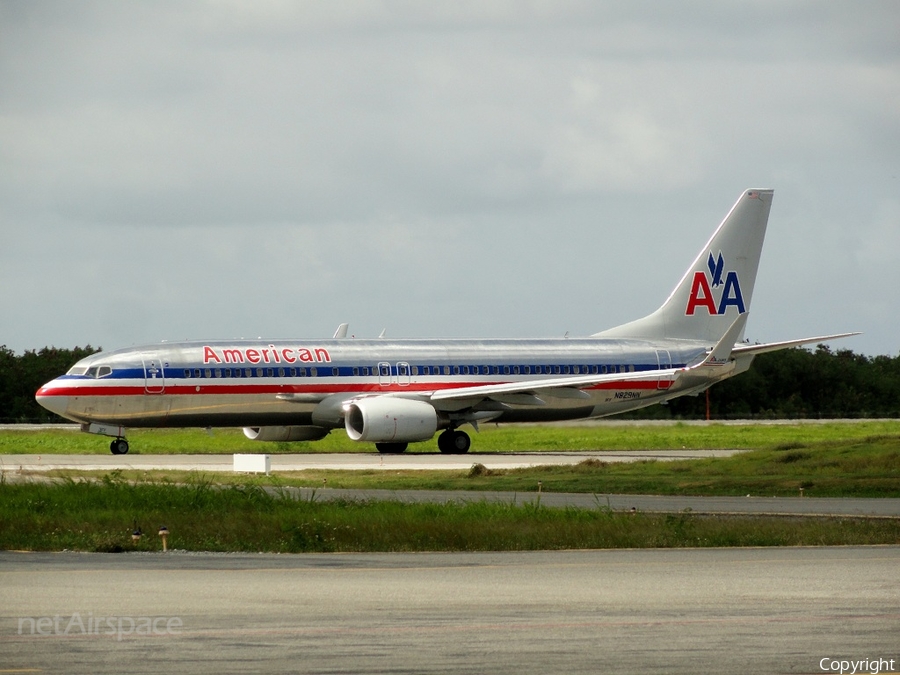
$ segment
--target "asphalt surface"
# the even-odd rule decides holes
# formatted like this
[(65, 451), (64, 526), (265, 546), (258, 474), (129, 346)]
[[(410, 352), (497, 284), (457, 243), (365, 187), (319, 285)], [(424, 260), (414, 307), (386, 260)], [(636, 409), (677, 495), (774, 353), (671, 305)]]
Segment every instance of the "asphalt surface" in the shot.
[(885, 659), (882, 672), (900, 671), (900, 547), (585, 551), (509, 553), (310, 555), (0, 553), (0, 672), (137, 673), (193, 672), (217, 674), (255, 672), (346, 673), (832, 673), (840, 661)]

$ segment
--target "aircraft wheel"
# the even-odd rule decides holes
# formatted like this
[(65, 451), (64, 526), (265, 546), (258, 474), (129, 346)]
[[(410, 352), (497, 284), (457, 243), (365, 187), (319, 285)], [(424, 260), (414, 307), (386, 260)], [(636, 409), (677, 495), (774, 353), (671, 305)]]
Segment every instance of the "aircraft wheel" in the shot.
[(469, 451), (471, 444), (471, 440), (467, 433), (457, 430), (447, 430), (438, 437), (438, 444), (440, 452), (446, 454), (464, 454)]
[(376, 443), (375, 446), (379, 453), (386, 454), (400, 454), (406, 451), (409, 443)]
[(123, 455), (128, 453), (129, 449), (129, 445), (126, 439), (116, 439), (110, 442), (110, 450), (112, 454), (119, 455)]

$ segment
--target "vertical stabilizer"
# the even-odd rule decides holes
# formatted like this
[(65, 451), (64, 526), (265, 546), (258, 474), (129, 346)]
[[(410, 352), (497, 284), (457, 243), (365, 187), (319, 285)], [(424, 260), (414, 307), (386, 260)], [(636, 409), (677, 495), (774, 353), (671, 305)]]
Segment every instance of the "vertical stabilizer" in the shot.
[[(595, 337), (612, 337), (658, 339), (687, 339), (706, 340), (716, 344), (734, 323), (736, 318), (749, 310), (774, 190), (747, 190), (742, 195), (693, 262), (663, 305), (649, 316), (597, 333)], [(742, 329), (736, 338), (743, 339)]]

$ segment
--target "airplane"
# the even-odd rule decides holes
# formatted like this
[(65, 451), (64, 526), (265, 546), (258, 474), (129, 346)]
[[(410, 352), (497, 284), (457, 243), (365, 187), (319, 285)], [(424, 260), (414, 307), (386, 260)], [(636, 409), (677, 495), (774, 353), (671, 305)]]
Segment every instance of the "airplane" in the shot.
[(859, 334), (846, 333), (763, 344), (747, 344), (744, 333), (774, 191), (769, 189), (745, 190), (658, 310), (642, 318), (583, 338), (529, 339), (348, 339), (346, 323), (341, 325), (331, 340), (244, 340), (165, 343), (97, 353), (79, 361), (67, 373), (42, 386), (35, 395), (40, 406), (80, 424), (83, 431), (112, 437), (111, 453), (128, 453), (125, 428), (168, 427), (241, 427), (248, 438), (259, 441), (314, 441), (342, 427), (353, 441), (372, 442), (380, 453), (402, 453), (413, 443), (436, 439), (440, 453), (468, 453), (472, 440), (460, 426), (487, 423), (545, 422), (603, 417), (702, 392), (715, 383), (746, 371), (757, 354)]

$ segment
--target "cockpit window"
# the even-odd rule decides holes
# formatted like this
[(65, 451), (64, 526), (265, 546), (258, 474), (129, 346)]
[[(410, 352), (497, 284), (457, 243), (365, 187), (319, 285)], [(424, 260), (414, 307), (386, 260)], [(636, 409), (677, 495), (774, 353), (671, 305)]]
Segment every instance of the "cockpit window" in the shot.
[(87, 367), (75, 365), (67, 373), (67, 375), (71, 375), (78, 376), (83, 375), (87, 372)]
[(88, 368), (84, 374), (88, 377), (95, 378), (99, 378), (107, 376), (111, 374), (112, 370), (110, 366), (95, 366)]

